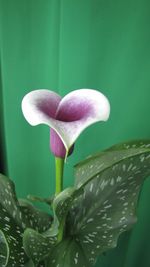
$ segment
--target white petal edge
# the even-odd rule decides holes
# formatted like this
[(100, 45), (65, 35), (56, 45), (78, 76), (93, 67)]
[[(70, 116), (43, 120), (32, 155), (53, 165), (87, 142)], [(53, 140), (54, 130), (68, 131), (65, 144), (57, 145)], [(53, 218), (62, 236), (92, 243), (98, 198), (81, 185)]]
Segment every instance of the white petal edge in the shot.
[(39, 103), (43, 103), (47, 105), (54, 110), (54, 114), (55, 113), (61, 100), (61, 98), (58, 94), (53, 91), (52, 91), (45, 89), (40, 89), (29, 92), (25, 95), (22, 101), (22, 111), (24, 116), (30, 125), (35, 126), (41, 124), (45, 124), (49, 125), (49, 116), (43, 111), (39, 108)]

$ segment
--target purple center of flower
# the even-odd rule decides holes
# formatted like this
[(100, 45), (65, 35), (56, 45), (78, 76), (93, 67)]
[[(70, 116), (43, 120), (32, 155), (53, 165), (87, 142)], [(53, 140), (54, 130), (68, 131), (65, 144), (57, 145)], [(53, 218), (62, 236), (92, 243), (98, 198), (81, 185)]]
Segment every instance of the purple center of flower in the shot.
[(52, 102), (49, 104), (49, 101), (46, 102), (40, 101), (36, 104), (39, 110), (41, 111), (49, 117), (54, 118), (55, 118), (57, 108), (59, 104), (60, 100), (58, 99), (56, 99), (56, 100)]
[(72, 110), (70, 106), (68, 107), (66, 107), (66, 109), (61, 111), (61, 112), (56, 113), (56, 115), (55, 119), (60, 120), (58, 121), (69, 122), (76, 121), (81, 119), (89, 112), (89, 108), (87, 106), (83, 105), (79, 107), (77, 107)]
[[(90, 112), (90, 105), (86, 105), (88, 104), (83, 101), (81, 102), (78, 101), (78, 103), (75, 98), (67, 107), (65, 104), (65, 107), (60, 105), (60, 106), (56, 112), (55, 117), (56, 120), (66, 122), (70, 122), (77, 121), (83, 118), (84, 117), (88, 116), (88, 115)], [(66, 150), (64, 145), (57, 133), (56, 134), (55, 130), (51, 129), (50, 132), (50, 142), (51, 150), (54, 151), (56, 156), (64, 158), (66, 153)], [(73, 152), (74, 146), (74, 145), (70, 148), (68, 156), (69, 155)]]
[(59, 106), (57, 111), (56, 112), (55, 120), (56, 119), (60, 121), (67, 122), (71, 122), (80, 120), (85, 117), (87, 117), (90, 112), (91, 114), (91, 108), (90, 104), (89, 104), (85, 101), (80, 102), (75, 99), (73, 99), (73, 100), (69, 105), (65, 105), (65, 107), (63, 104)]
[[(92, 111), (92, 107), (90, 101), (87, 104), (87, 100), (85, 99), (80, 100), (75, 98), (67, 105), (59, 100), (54, 102), (49, 105), (49, 101), (43, 103), (42, 101), (38, 103), (38, 108), (47, 115), (47, 116), (57, 120), (57, 121), (68, 122), (72, 122), (80, 120), (84, 118), (88, 117), (88, 115), (93, 113)], [(66, 154), (66, 149), (61, 139), (54, 129), (50, 129), (50, 146), (52, 151), (55, 151), (55, 156), (64, 158)], [(69, 151), (69, 156), (73, 151), (74, 146), (72, 146)]]

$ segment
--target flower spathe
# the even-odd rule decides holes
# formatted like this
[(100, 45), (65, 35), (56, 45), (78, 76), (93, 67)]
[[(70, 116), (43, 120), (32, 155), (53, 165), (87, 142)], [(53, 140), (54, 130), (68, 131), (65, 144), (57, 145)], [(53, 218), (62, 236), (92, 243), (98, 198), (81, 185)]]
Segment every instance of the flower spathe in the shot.
[(105, 121), (109, 118), (110, 110), (110, 105), (108, 99), (100, 92), (96, 90), (90, 89), (81, 89), (75, 90), (69, 93), (65, 96), (63, 98), (53, 91), (45, 89), (40, 89), (32, 91), (25, 96), (22, 101), (22, 110), (25, 117), (28, 122), (33, 126), (41, 124), (46, 124), (51, 128), (50, 135), (50, 145), (52, 151), (56, 157), (65, 158), (66, 155), (68, 155), (69, 151), (73, 150), (73, 146), (76, 140), (83, 130), (92, 124), (101, 121)]

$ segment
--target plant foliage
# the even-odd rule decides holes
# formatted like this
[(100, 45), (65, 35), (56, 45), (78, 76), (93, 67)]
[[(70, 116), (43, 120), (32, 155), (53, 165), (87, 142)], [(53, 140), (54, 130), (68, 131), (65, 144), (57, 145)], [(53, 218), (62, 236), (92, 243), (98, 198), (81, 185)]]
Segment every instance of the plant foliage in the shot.
[(141, 140), (116, 145), (104, 151), (89, 157), (75, 166), (75, 183), (74, 187), (66, 189), (54, 198), (52, 205), (54, 218), (49, 215), (34, 208), (30, 203), (23, 200), (18, 201), (16, 196), (13, 182), (4, 176), (0, 175), (0, 206), (1, 210), (0, 217), (0, 262), (1, 266), (14, 267), (22, 266), (31, 267), (90, 267), (94, 265), (98, 256), (109, 249), (116, 247), (118, 238), (121, 233), (132, 228), (137, 220), (136, 211), (137, 204), (141, 187), (146, 177), (150, 176), (150, 140), (143, 141)]

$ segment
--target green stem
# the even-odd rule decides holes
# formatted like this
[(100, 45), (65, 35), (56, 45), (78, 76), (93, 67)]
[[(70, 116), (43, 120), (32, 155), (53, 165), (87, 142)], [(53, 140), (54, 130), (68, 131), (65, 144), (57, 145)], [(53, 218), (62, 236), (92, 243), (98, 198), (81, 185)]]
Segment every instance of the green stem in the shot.
[(59, 194), (63, 189), (63, 177), (64, 163), (64, 159), (56, 157), (55, 158), (56, 175), (56, 186), (55, 195)]
[[(56, 174), (56, 186), (55, 195), (59, 194), (63, 189), (63, 177), (64, 163), (64, 159), (60, 158), (57, 158), (56, 156), (55, 160)], [(63, 237), (64, 223), (63, 221), (59, 228), (59, 232), (58, 234), (57, 241), (58, 243), (61, 242), (61, 241)]]

